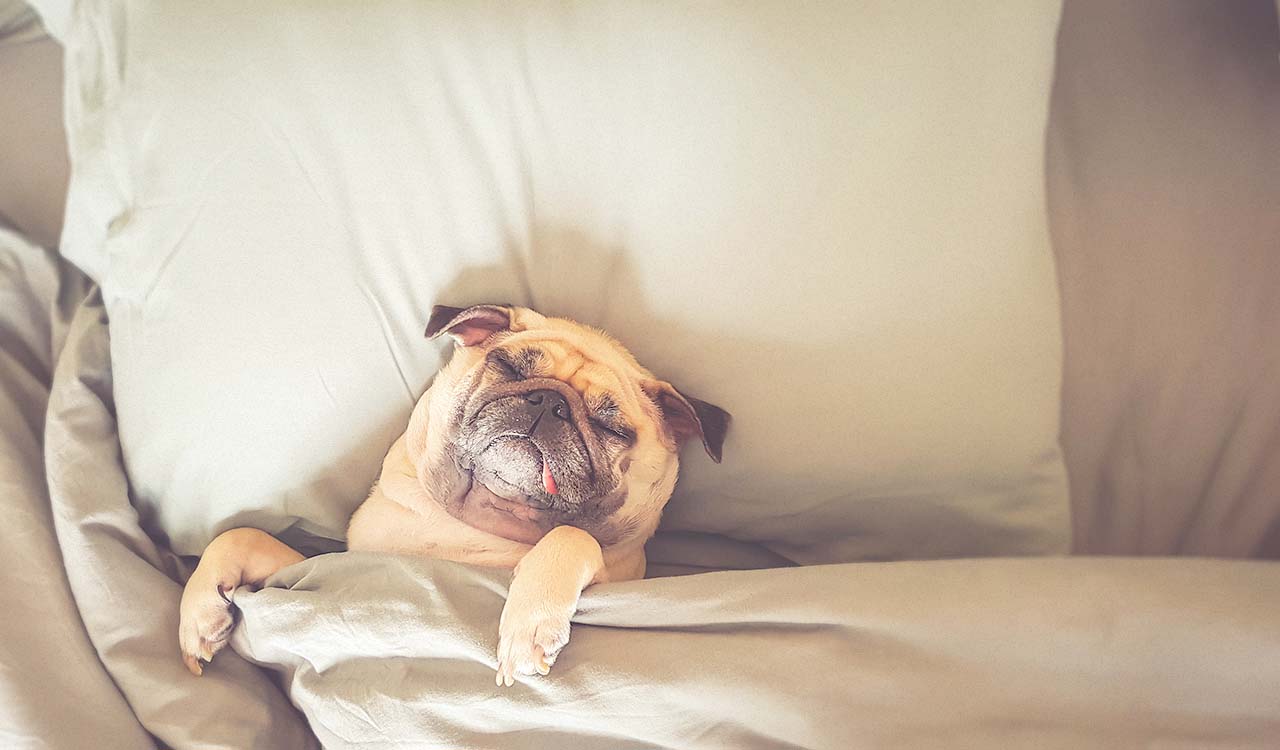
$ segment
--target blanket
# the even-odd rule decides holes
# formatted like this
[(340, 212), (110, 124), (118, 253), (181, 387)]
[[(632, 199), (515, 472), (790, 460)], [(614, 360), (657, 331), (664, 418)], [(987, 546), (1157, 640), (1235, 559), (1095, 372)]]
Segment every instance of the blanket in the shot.
[[(880, 563), (704, 572), (592, 587), (584, 594), (570, 643), (548, 678), (527, 678), (507, 690), (492, 684), (497, 625), (509, 574), (434, 560), (344, 552), (316, 557), (277, 573), (261, 591), (237, 591), (241, 622), (232, 644), (199, 679), (185, 672), (176, 649), (177, 605), (187, 562), (174, 558), (131, 505), (112, 409), (107, 323), (96, 291), (53, 257), (29, 247), (6, 250), (0, 289), (0, 496), (6, 508), (0, 592), (7, 609), (0, 625), (0, 743), (7, 747), (125, 748), (492, 747), (782, 748), (913, 747), (1271, 747), (1280, 728), (1280, 564), (1192, 559), (1002, 559)], [(681, 544), (654, 544), (655, 557), (672, 557)], [(669, 558), (656, 572), (680, 571)]]
[(585, 592), (569, 643), (548, 678), (527, 678), (508, 690), (492, 685), (497, 622), (507, 583), (502, 573), (432, 560), (349, 553), (319, 556), (282, 571), (262, 591), (238, 597), (244, 617), (234, 646), (254, 661), (280, 671), (325, 747), (622, 748), (1080, 747), (1265, 747), (1280, 733), (1280, 570), (1273, 564), (1195, 560), (1005, 559), (860, 564), (713, 573), (595, 586)]
[(13, 234), (0, 231), (0, 495), (6, 521), (0, 552), (0, 597), (6, 604), (0, 627), (0, 746), (8, 748), (138, 748), (154, 746), (228, 748), (304, 748), (317, 746), (304, 721), (268, 676), (231, 654), (212, 680), (194, 680), (177, 662), (176, 632), (182, 568), (147, 534), (131, 504), (115, 430), (106, 317), (96, 292), (79, 272)]

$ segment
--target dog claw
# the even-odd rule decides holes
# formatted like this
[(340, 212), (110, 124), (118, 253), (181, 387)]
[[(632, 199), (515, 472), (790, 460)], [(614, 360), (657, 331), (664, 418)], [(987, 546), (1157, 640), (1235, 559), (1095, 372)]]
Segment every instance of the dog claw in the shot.
[(558, 654), (569, 639), (571, 607), (563, 607), (559, 613), (539, 612), (539, 608), (522, 606), (519, 599), (509, 599), (504, 608), (499, 628), (498, 666), (504, 685), (510, 686), (515, 683), (517, 675), (545, 676), (549, 674)]
[(184, 654), (183, 659), (184, 663), (189, 671), (194, 675), (198, 677), (202, 676), (203, 670), (203, 666), (202, 661), (189, 654)]
[(232, 589), (213, 583), (200, 585), (197, 581), (197, 585), (187, 585), (180, 603), (178, 643), (185, 667), (195, 676), (202, 676), (204, 670), (227, 644), (235, 625), (234, 606), (229, 597)]
[(495, 684), (499, 687), (511, 687), (514, 683), (514, 677), (510, 665), (505, 664), (499, 664), (495, 679)]

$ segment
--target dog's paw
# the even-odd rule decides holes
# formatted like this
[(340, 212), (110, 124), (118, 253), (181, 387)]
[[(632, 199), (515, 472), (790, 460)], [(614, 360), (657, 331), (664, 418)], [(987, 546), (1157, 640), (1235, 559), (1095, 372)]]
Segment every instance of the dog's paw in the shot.
[(204, 581), (197, 571), (184, 589), (180, 606), (179, 643), (184, 664), (196, 677), (203, 674), (203, 665), (209, 662), (228, 643), (235, 624), (235, 609), (230, 597), (231, 588), (213, 581)]
[(570, 620), (577, 602), (563, 605), (545, 601), (535, 603), (525, 601), (525, 597), (516, 596), (507, 600), (500, 620), (496, 681), (497, 686), (512, 686), (516, 675), (546, 675), (569, 639), (570, 631)]

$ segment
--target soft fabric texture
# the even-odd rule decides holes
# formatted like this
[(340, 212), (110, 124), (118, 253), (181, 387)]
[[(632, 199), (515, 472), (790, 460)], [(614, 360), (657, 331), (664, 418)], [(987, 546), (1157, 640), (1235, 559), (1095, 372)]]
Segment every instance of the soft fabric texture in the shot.
[[(130, 502), (114, 420), (107, 320), (97, 291), (78, 273), (66, 268), (62, 277), (51, 385), (43, 418), (43, 462), (0, 463), (0, 487), (13, 483), (31, 493), (14, 497), (34, 509), (33, 517), (5, 525), (5, 578), (0, 580), (0, 595), (12, 609), (3, 619), (1, 689), (6, 697), (0, 715), (5, 747), (74, 748), (143, 748), (154, 742), (170, 748), (311, 748), (317, 746), (305, 722), (268, 676), (229, 653), (217, 673), (196, 680), (181, 663), (176, 641), (181, 572), (178, 562), (143, 530), (138, 512)], [(57, 548), (49, 551), (55, 531)]]
[(277, 671), (318, 738), (268, 676), (226, 649), (200, 679), (185, 672), (175, 639), (180, 570), (144, 533), (129, 499), (113, 420), (107, 330), (101, 300), (73, 275), (63, 277), (59, 315), (41, 324), (57, 276), (37, 261), (29, 290), (6, 296), (3, 311), (28, 311), (0, 336), (7, 353), (13, 331), (53, 357), (52, 368), (0, 367), (0, 394), (16, 393), (25, 405), (33, 378), (53, 373), (41, 451), (26, 425), (5, 423), (3, 457), (0, 481), (34, 517), (6, 525), (0, 595), (20, 617), (3, 617), (0, 719), (6, 748), (286, 748), (380, 746), (467, 748), (1014, 747), (1270, 747), (1280, 730), (1280, 565), (1253, 562), (1046, 558), (835, 565), (714, 573), (595, 586), (584, 595), (572, 638), (549, 678), (529, 679), (503, 691), (492, 685), (493, 656), (506, 574), (429, 559), (346, 553), (323, 555), (279, 572), (262, 592), (237, 591), (242, 623), (232, 646)]
[(547, 678), (527, 678), (508, 690), (493, 687), (494, 626), (506, 592), (505, 576), (491, 571), (432, 560), (345, 553), (318, 557), (283, 570), (261, 592), (236, 595), (244, 617), (233, 644), (254, 660), (284, 671), (291, 694), (326, 747), (553, 748), (928, 748), (1269, 747), (1280, 730), (1280, 565), (1196, 560), (994, 560), (841, 565), (721, 573), (597, 586), (585, 592), (570, 642)]
[(208, 682), (191, 679), (179, 662), (175, 638), (180, 587), (172, 559), (147, 538), (129, 501), (111, 409), (108, 340), (101, 302), (83, 275), (21, 238), (0, 229), (0, 499), (5, 514), (0, 536), (0, 598), (6, 605), (0, 621), (0, 744), (7, 748), (94, 748), (132, 750), (153, 746), (154, 738), (172, 748), (314, 747), (314, 739), (299, 716), (267, 677), (230, 654), (225, 671)]
[(61, 42), (68, 26), (76, 0), (25, 0), (0, 0), (0, 3), (8, 2), (20, 5), (27, 4), (38, 13), (44, 29), (50, 38)]
[[(590, 589), (572, 639), (551, 680), (490, 692), (493, 637), (504, 584), (502, 576), (442, 562), (362, 555), (328, 555), (282, 572), (268, 591), (238, 594), (246, 626), (236, 645), (285, 673), (295, 700), (330, 723), (316, 729), (339, 746), (361, 737), (407, 729), (423, 717), (386, 713), (361, 718), (355, 706), (325, 699), (350, 696), (304, 661), (386, 677), (359, 695), (360, 705), (383, 706), (383, 694), (415, 702), (437, 721), (409, 746), (469, 732), (480, 746), (618, 747), (623, 730), (654, 745), (742, 747), (739, 738), (767, 738), (775, 746), (1098, 748), (1102, 747), (1273, 748), (1280, 729), (1277, 564), (1193, 560), (1000, 560), (848, 565), (698, 576)], [(6, 507), (0, 599), (8, 608), (0, 623), (0, 745), (22, 748), (224, 747), (303, 748), (315, 745), (272, 684), (228, 650), (200, 681), (181, 670), (173, 634), (179, 588), (170, 559), (147, 540), (129, 503), (112, 413), (104, 311), (75, 277), (58, 279), (50, 257), (14, 240), (0, 274), (0, 495)], [(1247, 14), (1259, 3), (1231, 3), (1248, 24), (1214, 22), (1210, 35), (1189, 12), (1131, 26), (1091, 53), (1138, 60), (1139, 25), (1151, 33), (1213, 46), (1202, 65), (1250, 50), (1232, 37), (1267, 21)], [(482, 721), (571, 723), (584, 736), (567, 742), (546, 729), (487, 736)], [(1190, 501), (1175, 517), (1209, 544), (1219, 532), (1251, 544), (1233, 525), (1207, 522)], [(1106, 542), (1114, 551), (1140, 542), (1144, 523), (1165, 522), (1154, 498), (1147, 512)], [(1112, 34), (1103, 4), (1073, 19), (1069, 2), (1067, 33)], [(1069, 325), (1077, 313), (1103, 285), (1066, 283)], [(1195, 216), (1211, 223), (1238, 192), (1207, 192)], [(1237, 127), (1236, 138), (1204, 141), (1213, 149), (1250, 149), (1259, 132)], [(711, 548), (690, 534), (670, 534), (654, 544), (671, 557), (684, 541), (701, 553)], [(1136, 305), (1159, 290), (1126, 277), (1117, 281)], [(440, 667), (433, 694), (407, 695), (416, 676)], [(1257, 154), (1222, 161), (1221, 168), (1251, 174)], [(566, 706), (563, 693), (588, 677), (616, 690), (578, 690)], [(1124, 171), (1095, 171), (1095, 190), (1125, 176)], [(729, 556), (733, 544), (719, 538), (707, 565)], [(1242, 512), (1269, 498), (1258, 492), (1238, 495)], [(47, 384), (56, 366), (51, 413), (42, 424)], [(797, 710), (825, 721), (805, 723), (768, 706)], [(1147, 9), (1209, 7), (1203, 3), (1151, 3)], [(1143, 463), (1149, 482), (1173, 464)], [(1097, 210), (1078, 216), (1083, 228), (1110, 214)], [(1127, 497), (1116, 489), (1101, 496), (1123, 508)], [(752, 547), (753, 565), (779, 562)], [(420, 625), (433, 630), (389, 633), (388, 627)], [(1100, 515), (1090, 515), (1087, 529), (1106, 530)], [(1088, 65), (1089, 56), (1067, 55), (1068, 64)], [(1051, 150), (1053, 161), (1085, 151)], [(1081, 122), (1105, 123), (1100, 109)], [(1188, 349), (1170, 347), (1170, 365)], [(1070, 351), (1089, 351), (1080, 335)], [(1084, 113), (1059, 108), (1055, 119)], [(1153, 140), (1177, 131), (1155, 127)], [(1116, 213), (1139, 210), (1112, 201)], [(348, 621), (353, 638), (337, 636)], [(1084, 430), (1067, 437), (1084, 445)]]
[(69, 171), (66, 143), (62, 120), (62, 48), (45, 34), (36, 14), (21, 0), (0, 0), (0, 225), (15, 229), (45, 247), (56, 247), (63, 219), (63, 206)]
[(74, 173), (63, 251), (101, 282), (110, 318), (123, 452), (138, 503), (182, 554), (196, 554), (221, 529), (250, 524), (296, 541), (308, 535), (337, 540), (442, 355), (421, 333), (432, 303), (514, 302), (602, 327), (624, 341), (651, 370), (735, 415), (722, 467), (690, 451), (665, 528), (762, 542), (796, 562), (1062, 552), (1069, 548), (1068, 494), (1057, 440), (1061, 350), (1056, 291), (1044, 209), (1043, 142), (1058, 7), (1051, 3), (876, 2), (840, 5), (639, 3), (364, 3), (356, 5), (131, 2), (111, 5), (82, 2), (68, 32), (68, 107)]
[(39, 16), (33, 8), (21, 0), (0, 0), (0, 44), (6, 45), (23, 44), (47, 39), (48, 37), (41, 25)]
[(77, 290), (82, 295), (86, 285), (72, 273), (64, 280), (55, 256), (0, 228), (0, 506), (4, 510), (0, 538), (0, 596), (5, 608), (0, 624), (0, 744), (10, 748), (81, 747), (139, 747), (148, 739), (106, 671), (85, 631), (63, 567), (43, 467), (45, 419), (50, 383), (66, 323), (58, 303), (60, 287), (74, 301)]
[(1049, 142), (1050, 198), (1061, 282), (1066, 349), (1062, 437), (1071, 473), (1077, 550), (1088, 553), (1280, 557), (1280, 38), (1271, 1), (1206, 3), (1195, 0), (1114, 3), (1088, 0), (1065, 6)]

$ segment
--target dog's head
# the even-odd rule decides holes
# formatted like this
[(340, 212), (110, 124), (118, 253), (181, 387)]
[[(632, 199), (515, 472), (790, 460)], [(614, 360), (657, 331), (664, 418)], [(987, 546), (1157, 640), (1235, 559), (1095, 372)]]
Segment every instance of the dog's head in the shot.
[(546, 317), (526, 308), (482, 304), (468, 308), (434, 307), (426, 336), (450, 335), (456, 343), (455, 355), (417, 405), (406, 435), (406, 449), (426, 493), (459, 519), (475, 527), (506, 538), (531, 544), (556, 525), (574, 525), (592, 534), (605, 546), (652, 535), (676, 481), (679, 445), (692, 438), (700, 441), (712, 459), (718, 462), (730, 416), (720, 408), (685, 395), (644, 369), (626, 349), (603, 333), (566, 319)]

